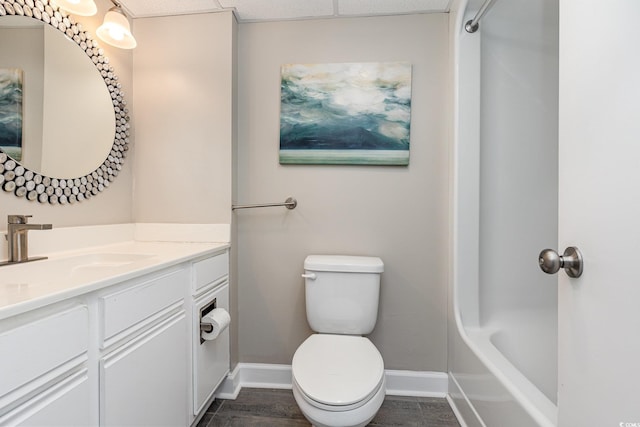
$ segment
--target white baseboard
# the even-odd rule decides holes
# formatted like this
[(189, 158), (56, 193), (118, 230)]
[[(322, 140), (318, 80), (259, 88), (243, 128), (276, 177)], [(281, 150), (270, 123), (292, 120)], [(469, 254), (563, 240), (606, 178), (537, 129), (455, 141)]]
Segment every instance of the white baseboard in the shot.
[(387, 395), (404, 396), (439, 397), (445, 397), (448, 392), (448, 374), (440, 372), (419, 371), (389, 370), (385, 370), (386, 378)]
[[(218, 388), (215, 393), (216, 398), (225, 399), (235, 399), (243, 387), (256, 388), (291, 389), (292, 378), (290, 365), (268, 364), (239, 363)], [(391, 370), (386, 370), (387, 395), (410, 396), (445, 397), (448, 392), (448, 374), (440, 372), (406, 371)]]
[(290, 365), (268, 364), (239, 363), (216, 390), (215, 397), (222, 399), (235, 399), (240, 391), (243, 387), (256, 388), (291, 389), (292, 378)]

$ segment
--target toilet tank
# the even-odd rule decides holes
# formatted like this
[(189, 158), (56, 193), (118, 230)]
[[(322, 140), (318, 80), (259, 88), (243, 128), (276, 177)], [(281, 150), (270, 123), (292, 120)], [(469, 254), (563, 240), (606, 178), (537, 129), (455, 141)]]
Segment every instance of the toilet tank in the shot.
[(371, 333), (375, 326), (377, 318), (380, 286), (380, 277), (384, 267), (382, 260), (376, 257), (329, 255), (310, 255), (305, 259), (304, 266), (306, 310), (309, 325), (315, 331), (321, 333), (356, 335), (363, 335)]

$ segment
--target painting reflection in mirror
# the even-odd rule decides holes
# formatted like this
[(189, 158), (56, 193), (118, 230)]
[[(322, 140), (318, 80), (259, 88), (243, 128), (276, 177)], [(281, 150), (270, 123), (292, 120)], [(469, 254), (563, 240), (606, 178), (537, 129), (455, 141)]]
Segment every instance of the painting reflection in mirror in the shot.
[(0, 149), (14, 159), (18, 161), (22, 160), (22, 132), (23, 110), (23, 70), (16, 68), (2, 68), (0, 71)]

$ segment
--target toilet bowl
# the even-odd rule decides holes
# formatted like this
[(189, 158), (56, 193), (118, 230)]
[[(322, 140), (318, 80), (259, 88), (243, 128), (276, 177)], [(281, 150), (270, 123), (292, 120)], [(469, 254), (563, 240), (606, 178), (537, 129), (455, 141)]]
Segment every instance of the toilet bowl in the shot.
[(295, 400), (306, 418), (316, 427), (358, 427), (367, 425), (374, 417), (382, 404), (385, 396), (385, 380), (383, 359), (376, 347), (366, 338), (358, 336), (323, 334), (313, 334), (299, 347), (294, 355), (292, 365), (292, 387)]

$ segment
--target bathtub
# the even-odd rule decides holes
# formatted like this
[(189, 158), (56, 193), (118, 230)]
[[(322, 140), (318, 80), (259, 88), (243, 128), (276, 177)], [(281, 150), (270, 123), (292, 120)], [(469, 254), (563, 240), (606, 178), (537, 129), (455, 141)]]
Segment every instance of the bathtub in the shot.
[(539, 272), (536, 258), (541, 249), (557, 246), (557, 0), (497, 0), (481, 21), (478, 33), (467, 34), (463, 26), (482, 5), (483, 0), (455, 0), (450, 15), (454, 103), (452, 162), (452, 261), (449, 292), (450, 307), (448, 356), (450, 380), (448, 398), (459, 419), (468, 426), (506, 427), (557, 426), (557, 279)]
[[(556, 389), (548, 383), (556, 379), (555, 371), (545, 372), (537, 362), (539, 357), (547, 357), (547, 360), (555, 360), (556, 354), (548, 355), (546, 349), (551, 348), (555, 349), (555, 345), (539, 348), (519, 354), (519, 350), (532, 350), (528, 345), (520, 346), (523, 335), (514, 335), (502, 327), (486, 325), (474, 328), (468, 327), (459, 333), (461, 338), (470, 351), (469, 357), (475, 357), (486, 368), (485, 372), (472, 374), (459, 372), (451, 373), (453, 385), (451, 389), (456, 400), (465, 399), (464, 405), (472, 405), (474, 412), (473, 417), (488, 426), (539, 426), (550, 427), (556, 425), (557, 407), (549, 395)], [(461, 417), (470, 425), (474, 425), (465, 417)], [(455, 401), (456, 407), (461, 405)]]

